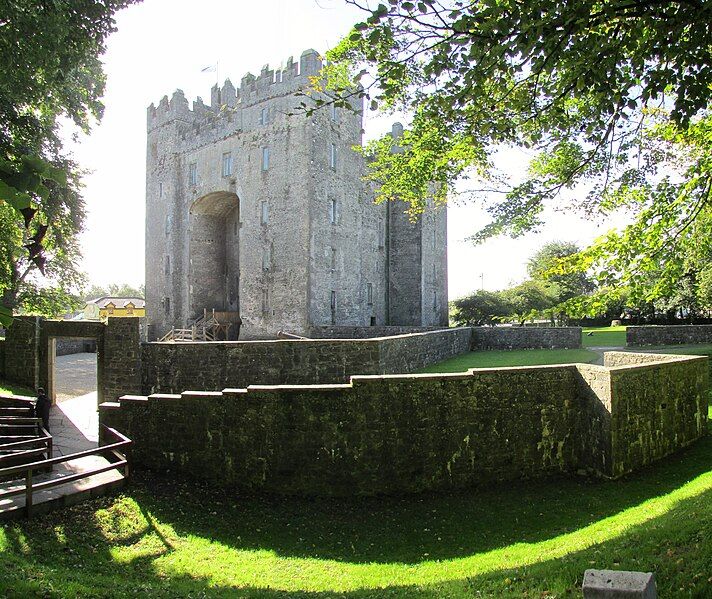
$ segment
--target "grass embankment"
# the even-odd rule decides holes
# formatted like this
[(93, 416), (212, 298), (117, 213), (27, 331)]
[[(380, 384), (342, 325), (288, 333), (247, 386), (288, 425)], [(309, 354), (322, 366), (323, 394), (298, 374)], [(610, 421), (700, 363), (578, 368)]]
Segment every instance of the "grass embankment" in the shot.
[(431, 365), (418, 371), (422, 373), (463, 372), (471, 368), (480, 368), (553, 364), (588, 363), (595, 361), (599, 356), (595, 352), (585, 349), (564, 349), (560, 350), (538, 349), (531, 350), (505, 350), (477, 351), (466, 353), (436, 364)]
[(582, 331), (582, 343), (583, 347), (624, 347), (626, 344), (626, 326), (617, 326), (615, 327), (598, 327), (584, 328)]
[(707, 437), (688, 449), (640, 473), (617, 482), (570, 480), (520, 483), (474, 492), (393, 498), (326, 500), (248, 498), (206, 488), (140, 478), (120, 496), (96, 500), (27, 522), (11, 523), (0, 528), (0, 596), (122, 597), (138, 595), (160, 597), (351, 597), (551, 597), (578, 596), (583, 572), (590, 567), (655, 571), (660, 596), (707, 596), (712, 584), (712, 437)]
[(0, 395), (19, 395), (34, 396), (35, 392), (28, 388), (18, 385), (13, 384), (6, 381), (0, 380)]

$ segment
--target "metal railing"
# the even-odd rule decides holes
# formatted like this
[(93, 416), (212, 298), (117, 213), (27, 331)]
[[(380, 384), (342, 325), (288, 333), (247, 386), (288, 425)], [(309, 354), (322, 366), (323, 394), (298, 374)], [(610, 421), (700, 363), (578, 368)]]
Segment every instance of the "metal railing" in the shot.
[[(0, 491), (0, 500), (19, 495), (25, 494), (25, 508), (27, 517), (31, 517), (34, 493), (115, 469), (123, 468), (123, 477), (128, 481), (130, 474), (130, 452), (131, 440), (114, 429), (101, 424), (101, 427), (119, 441), (104, 445), (88, 450), (5, 468), (0, 468), (0, 479), (16, 475), (15, 479), (20, 480), (24, 477), (25, 483), (23, 488), (11, 489)], [(104, 466), (100, 466), (84, 471), (40, 482), (33, 482), (33, 473), (38, 470), (46, 469), (57, 464), (93, 455), (103, 455), (110, 463)], [(23, 441), (19, 443), (32, 443), (32, 441)]]

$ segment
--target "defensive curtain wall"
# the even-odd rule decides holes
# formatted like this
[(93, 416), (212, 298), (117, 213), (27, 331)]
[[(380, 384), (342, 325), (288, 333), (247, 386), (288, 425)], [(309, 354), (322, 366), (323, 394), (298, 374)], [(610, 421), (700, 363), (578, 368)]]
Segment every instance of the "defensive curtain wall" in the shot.
[(666, 345), (689, 344), (701, 344), (712, 343), (712, 325), (651, 325), (647, 326), (629, 326), (626, 330), (626, 346)]
[[(140, 343), (138, 318), (109, 318), (108, 323), (84, 321), (58, 321), (32, 317), (19, 317), (8, 330), (6, 341), (0, 345), (0, 371), (7, 380), (32, 388), (43, 386), (52, 390), (53, 344), (66, 338), (94, 340), (97, 348), (98, 401), (111, 400), (128, 393), (179, 393), (187, 389), (221, 390), (228, 387), (245, 387), (251, 384), (318, 384), (345, 383), (351, 375), (407, 373), (469, 351), (472, 347), (479, 348), (478, 330), (466, 328), (432, 330), (421, 327), (410, 333), (403, 327), (324, 327), (320, 332), (321, 339), (200, 343)], [(499, 345), (488, 342), (487, 347), (570, 347), (573, 343), (572, 331), (576, 330), (580, 347), (580, 329), (523, 329), (511, 327), (498, 334)], [(345, 338), (340, 339), (328, 338), (334, 335)], [(369, 337), (374, 334), (391, 336)]]
[(100, 405), (100, 421), (133, 438), (133, 461), (137, 467), (173, 471), (229, 488), (291, 494), (338, 495), (394, 493), (465, 487), (489, 482), (567, 474), (586, 474), (618, 478), (695, 441), (707, 431), (708, 358), (609, 352), (604, 366), (570, 365), (472, 370), (462, 374), (353, 376), (346, 385), (254, 385), (244, 389), (226, 389), (220, 392), (188, 391), (178, 395), (129, 396)]

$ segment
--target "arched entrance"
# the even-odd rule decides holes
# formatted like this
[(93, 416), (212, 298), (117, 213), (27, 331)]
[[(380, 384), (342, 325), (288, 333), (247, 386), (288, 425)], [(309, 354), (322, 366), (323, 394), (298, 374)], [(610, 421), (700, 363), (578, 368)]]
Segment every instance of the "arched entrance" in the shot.
[(224, 191), (208, 193), (194, 201), (190, 209), (189, 276), (189, 295), (190, 317), (199, 318), (205, 309), (220, 311), (239, 312), (239, 199), (235, 193)]

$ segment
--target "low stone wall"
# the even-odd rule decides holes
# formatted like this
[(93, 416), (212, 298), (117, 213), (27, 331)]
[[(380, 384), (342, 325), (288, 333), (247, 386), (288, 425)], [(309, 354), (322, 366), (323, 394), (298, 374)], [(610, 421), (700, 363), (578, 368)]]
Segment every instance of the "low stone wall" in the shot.
[(614, 399), (611, 423), (611, 445), (612, 475), (617, 476), (636, 470), (693, 442), (705, 433), (707, 424), (709, 379), (708, 358), (704, 357), (656, 354), (637, 354), (625, 352), (607, 352), (604, 357), (604, 365), (610, 366), (611, 392)]
[[(100, 420), (133, 438), (133, 463), (140, 468), (168, 469), (229, 488), (310, 495), (337, 495), (394, 493), (463, 487), (522, 478), (538, 478), (558, 474), (592, 473), (619, 477), (691, 442), (706, 432), (708, 374), (706, 358), (662, 356), (657, 363), (614, 366), (572, 365), (473, 370), (459, 374), (354, 376), (347, 385), (255, 386), (218, 392), (185, 392), (180, 395), (127, 396), (100, 406)], [(611, 361), (636, 360), (631, 353)]]
[(57, 340), (56, 347), (56, 356), (71, 355), (79, 353), (92, 353), (97, 351), (96, 339), (66, 339), (62, 338)]
[(565, 349), (580, 348), (582, 331), (581, 327), (551, 327), (547, 328), (525, 327), (472, 327), (471, 350), (504, 350), (545, 348), (550, 349)]
[(712, 325), (651, 325), (647, 326), (628, 326), (626, 330), (626, 345), (631, 346), (662, 345), (693, 344), (697, 344), (712, 343)]
[(179, 393), (187, 389), (196, 388), (214, 391), (229, 387), (245, 387), (251, 384), (317, 384), (346, 382), (351, 375), (402, 372), (406, 373), (469, 351), (470, 329), (447, 329), (432, 332), (383, 338), (367, 339), (282, 340), (241, 342), (189, 343), (164, 343), (156, 342), (143, 344), (141, 350), (142, 388), (144, 393)]
[(35, 316), (15, 316), (11, 325), (6, 329), (4, 371), (8, 381), (33, 389), (38, 388), (40, 377), (39, 347), (40, 343), (40, 318)]

